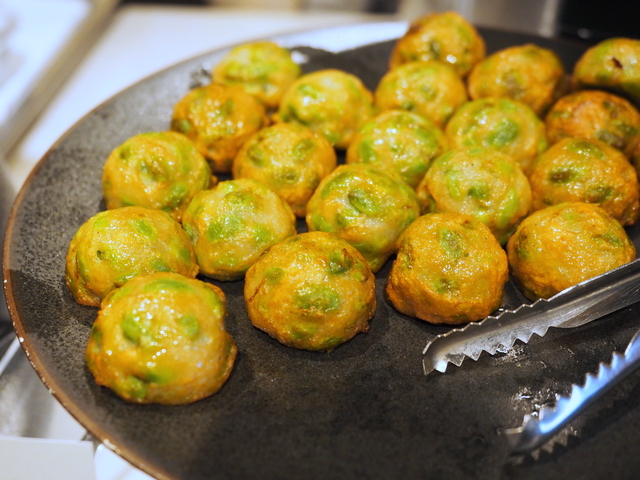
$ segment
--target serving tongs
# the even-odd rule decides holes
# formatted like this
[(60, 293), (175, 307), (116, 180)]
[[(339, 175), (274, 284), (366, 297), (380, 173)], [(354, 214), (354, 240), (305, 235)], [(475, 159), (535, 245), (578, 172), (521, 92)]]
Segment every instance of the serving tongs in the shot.
[(640, 258), (627, 264), (573, 286), (548, 299), (540, 299), (531, 304), (525, 304), (513, 310), (506, 310), (496, 316), (490, 316), (479, 322), (467, 324), (464, 328), (454, 329), (433, 338), (423, 349), (423, 367), (426, 375), (436, 370), (444, 373), (449, 363), (460, 366), (465, 358), (478, 359), (483, 351), (493, 355), (497, 352), (505, 352), (512, 348), (517, 339), (527, 344), (533, 335), (544, 336), (550, 327), (570, 328), (582, 325), (640, 301)]
[(640, 330), (638, 330), (629, 343), (624, 353), (614, 352), (610, 364), (600, 363), (596, 374), (590, 373), (586, 375), (583, 385), (573, 385), (570, 395), (566, 397), (557, 396), (555, 406), (543, 406), (537, 416), (530, 414), (525, 415), (522, 426), (504, 431), (513, 454), (524, 454), (529, 453), (542, 446), (582, 411), (634, 371), (640, 366)]

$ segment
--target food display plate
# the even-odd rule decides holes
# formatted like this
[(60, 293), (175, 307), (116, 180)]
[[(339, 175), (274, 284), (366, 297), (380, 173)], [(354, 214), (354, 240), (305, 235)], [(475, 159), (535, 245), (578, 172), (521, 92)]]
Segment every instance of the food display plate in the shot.
[[(442, 373), (422, 374), (422, 350), (430, 338), (448, 330), (400, 314), (384, 299), (383, 290), (390, 262), (376, 275), (378, 307), (369, 331), (328, 353), (300, 351), (283, 346), (249, 324), (242, 295), (243, 281), (218, 283), (228, 298), (227, 328), (237, 341), (240, 353), (229, 381), (217, 395), (187, 406), (132, 405), (95, 384), (84, 363), (84, 350), (97, 309), (77, 305), (64, 284), (65, 255), (72, 236), (83, 222), (104, 208), (101, 191), (102, 166), (111, 150), (136, 133), (168, 129), (173, 105), (192, 87), (205, 81), (207, 73), (228, 50), (220, 50), (185, 61), (136, 84), (94, 110), (65, 134), (36, 166), (16, 200), (10, 218), (4, 254), (4, 275), (7, 300), (14, 326), (31, 363), (52, 394), (93, 436), (148, 474), (162, 480), (287, 479), (382, 479), (611, 478), (635, 478), (640, 468), (640, 375), (632, 376), (573, 423), (561, 443), (533, 456), (511, 457), (502, 430), (522, 424), (522, 416), (564, 392), (626, 344), (639, 325), (637, 304), (579, 328), (552, 331), (496, 356), (485, 355)], [(373, 90), (385, 70), (394, 40), (406, 30), (406, 23), (392, 22), (348, 26), (276, 37), (277, 42), (293, 49), (307, 71), (330, 67), (343, 69), (357, 75)], [(580, 44), (480, 28), (489, 52), (530, 41), (556, 51), (568, 72), (585, 48)], [(506, 306), (516, 306), (525, 300), (511, 283), (507, 285)], [(637, 245), (639, 236), (632, 228), (631, 233)]]

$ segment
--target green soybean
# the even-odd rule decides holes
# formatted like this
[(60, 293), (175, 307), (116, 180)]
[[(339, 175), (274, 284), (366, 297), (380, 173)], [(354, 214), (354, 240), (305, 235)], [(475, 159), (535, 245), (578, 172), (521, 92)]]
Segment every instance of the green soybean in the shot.
[(137, 399), (141, 399), (146, 397), (148, 390), (148, 385), (144, 381), (139, 378), (135, 376), (129, 376), (125, 381), (125, 385), (126, 390), (130, 396)]
[(259, 245), (263, 245), (272, 241), (273, 239), (273, 232), (267, 227), (259, 225), (255, 228), (254, 235), (253, 235), (255, 243)]
[(144, 288), (144, 292), (159, 292), (163, 291), (182, 292), (189, 292), (193, 290), (190, 284), (186, 282), (181, 279), (167, 278), (160, 278), (148, 283)]
[(334, 252), (330, 253), (328, 258), (329, 262), (328, 270), (330, 274), (335, 275), (339, 275), (344, 273), (350, 270), (353, 264), (353, 259), (347, 252), (343, 251), (341, 252)]
[(200, 331), (198, 318), (193, 315), (185, 315), (180, 318), (178, 322), (182, 330), (186, 336), (192, 339), (198, 335)]
[(460, 183), (461, 177), (460, 172), (455, 168), (447, 168), (444, 173), (444, 178), (445, 184), (450, 195), (455, 199), (460, 199), (463, 197), (462, 190)]
[(125, 339), (136, 345), (140, 345), (142, 342), (142, 337), (146, 333), (144, 328), (140, 324), (140, 317), (129, 314), (124, 317), (121, 323), (121, 327), (122, 333)]
[(381, 212), (381, 208), (371, 194), (363, 189), (355, 188), (348, 193), (348, 198), (349, 202), (355, 209), (364, 214), (370, 216), (379, 215)]
[(518, 138), (520, 131), (519, 125), (514, 120), (504, 118), (500, 123), (495, 130), (490, 133), (487, 137), (487, 141), (490, 146), (501, 148), (511, 144), (514, 140)]
[(310, 220), (311, 229), (317, 231), (321, 231), (330, 233), (334, 232), (334, 227), (320, 214), (315, 213), (311, 215)]
[(132, 225), (136, 233), (148, 238), (157, 238), (157, 232), (155, 228), (152, 223), (146, 220), (142, 219), (136, 219), (132, 221)]
[(371, 139), (363, 139), (358, 146), (358, 153), (360, 158), (363, 163), (371, 163), (377, 161), (377, 153)]
[(489, 186), (484, 182), (475, 182), (468, 191), (467, 195), (480, 200), (485, 200), (489, 198), (490, 192)]
[(294, 303), (298, 308), (309, 311), (329, 312), (338, 309), (340, 305), (340, 295), (329, 285), (318, 285), (316, 284), (307, 286), (302, 289), (295, 292), (293, 299)]
[(611, 198), (614, 193), (614, 188), (610, 186), (599, 185), (597, 186), (593, 186), (589, 188), (585, 195), (585, 200), (589, 203), (601, 203)]
[(285, 270), (280, 267), (270, 266), (272, 267), (267, 268), (265, 272), (265, 278), (269, 285), (273, 285), (277, 283), (284, 278), (285, 274)]
[(462, 258), (466, 254), (462, 235), (457, 231), (444, 228), (439, 233), (439, 239), (441, 247), (445, 253), (454, 259)]
[(444, 278), (439, 278), (433, 282), (433, 287), (435, 291), (439, 294), (451, 294), (456, 292), (459, 288), (458, 282), (452, 279)]
[(310, 139), (303, 139), (294, 146), (292, 151), (293, 157), (295, 161), (302, 161), (306, 159), (316, 148), (316, 144), (314, 140)]
[(612, 233), (606, 232), (601, 234), (594, 234), (592, 237), (595, 241), (599, 243), (604, 241), (610, 245), (619, 248), (624, 248), (624, 243), (621, 238), (617, 235)]
[(548, 175), (548, 178), (550, 182), (558, 184), (566, 184), (572, 181), (578, 176), (578, 172), (573, 169), (569, 167), (558, 167), (551, 170)]
[(241, 218), (236, 215), (230, 215), (228, 216), (211, 222), (207, 229), (207, 238), (213, 242), (232, 237), (241, 232), (244, 226), (244, 223)]

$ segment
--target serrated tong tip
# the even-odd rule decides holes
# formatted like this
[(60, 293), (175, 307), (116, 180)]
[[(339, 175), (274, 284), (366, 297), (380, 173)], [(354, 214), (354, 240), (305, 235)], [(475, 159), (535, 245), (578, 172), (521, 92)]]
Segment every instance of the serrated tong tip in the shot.
[(478, 359), (483, 351), (493, 355), (497, 352), (505, 352), (512, 348), (517, 340), (527, 344), (534, 334), (543, 337), (551, 327), (568, 328), (579, 326), (627, 306), (640, 300), (640, 259), (639, 259), (569, 288), (548, 299), (540, 299), (531, 304), (524, 304), (513, 310), (506, 310), (496, 315), (487, 317), (482, 321), (469, 323), (465, 327), (453, 329), (430, 340), (423, 350), (423, 370), (426, 376), (434, 371), (445, 372), (449, 363), (460, 366), (465, 358)]
[(556, 404), (552, 407), (543, 406), (537, 416), (530, 414), (525, 415), (522, 426), (504, 431), (505, 436), (509, 444), (512, 454), (527, 454), (547, 443), (557, 433), (586, 408), (634, 371), (640, 364), (640, 329), (631, 340), (624, 353), (614, 352), (608, 364), (600, 363), (597, 372), (587, 374), (582, 385), (573, 384), (569, 396), (556, 396)]
[(547, 303), (547, 300), (542, 299), (532, 304), (524, 304), (513, 310), (505, 310), (497, 315), (489, 316), (479, 322), (472, 322), (461, 328), (455, 328), (443, 334), (438, 335), (429, 341), (423, 350), (423, 370), (426, 375), (434, 371), (445, 372), (449, 363), (459, 367), (467, 357), (477, 362), (483, 351), (493, 356), (498, 352), (505, 352), (512, 348), (517, 340), (527, 343), (534, 333), (542, 337), (548, 328), (546, 325), (533, 325), (525, 329), (515, 327), (512, 317), (516, 316), (522, 318), (527, 316), (527, 311), (544, 308), (537, 305)]

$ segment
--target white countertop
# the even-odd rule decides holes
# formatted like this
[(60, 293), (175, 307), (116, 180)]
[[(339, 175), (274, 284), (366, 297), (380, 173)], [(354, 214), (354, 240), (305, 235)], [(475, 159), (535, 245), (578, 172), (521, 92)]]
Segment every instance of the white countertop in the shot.
[[(104, 32), (69, 77), (62, 88), (6, 159), (6, 168), (17, 192), (36, 164), (61, 135), (95, 107), (128, 86), (154, 73), (181, 61), (217, 48), (278, 34), (352, 23), (389, 20), (393, 17), (357, 13), (285, 11), (271, 10), (242, 10), (219, 7), (130, 6), (117, 9)], [(0, 444), (4, 440), (3, 478), (26, 480), (41, 478), (90, 479), (76, 476), (66, 469), (60, 478), (54, 475), (52, 463), (42, 463), (48, 470), (44, 476), (26, 472), (24, 460), (6, 453), (12, 451), (22, 451), (25, 456), (47, 458), (52, 455), (64, 466), (64, 455), (70, 455), (76, 463), (95, 461), (96, 480), (146, 480), (151, 478), (137, 470), (102, 446), (96, 451), (95, 458), (87, 458), (87, 442), (81, 441), (85, 431), (57, 402), (42, 385), (40, 391), (32, 392), (50, 400), (52, 407), (48, 425), (42, 427), (43, 437), (30, 442), (21, 438), (7, 446), (6, 439), (0, 438)], [(12, 462), (15, 469), (12, 476)]]

